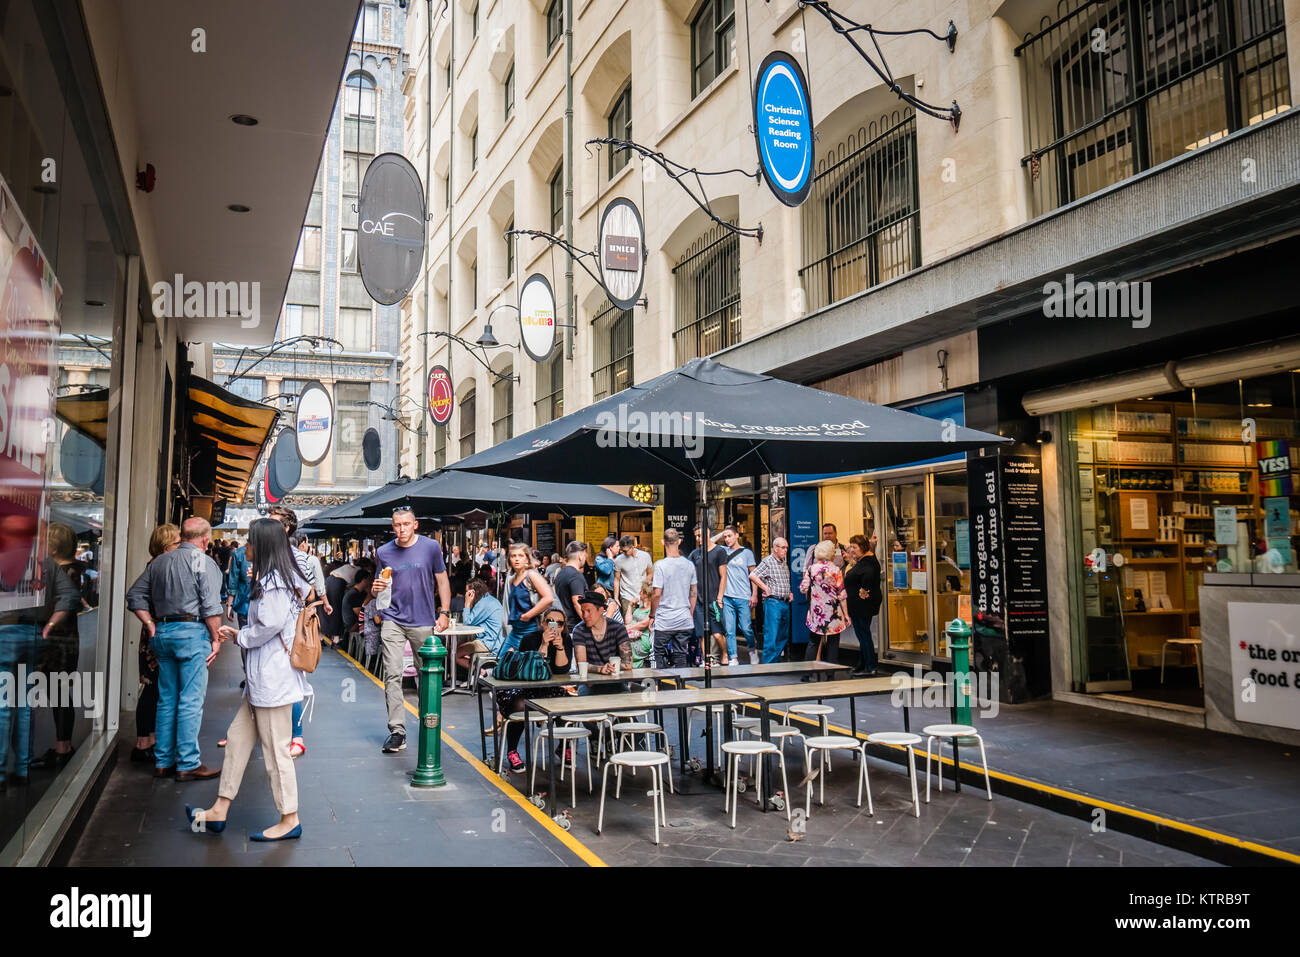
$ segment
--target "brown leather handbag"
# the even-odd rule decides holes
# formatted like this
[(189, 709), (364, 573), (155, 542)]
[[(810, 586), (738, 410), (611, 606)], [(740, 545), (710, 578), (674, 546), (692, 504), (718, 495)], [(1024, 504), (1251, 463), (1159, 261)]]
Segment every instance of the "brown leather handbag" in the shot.
[(290, 654), (291, 663), (294, 668), (307, 673), (315, 672), (320, 659), (322, 647), (319, 618), (314, 610), (325, 603), (322, 599), (317, 599), (314, 587), (307, 597), (303, 607), (299, 613), (296, 625), (294, 641)]

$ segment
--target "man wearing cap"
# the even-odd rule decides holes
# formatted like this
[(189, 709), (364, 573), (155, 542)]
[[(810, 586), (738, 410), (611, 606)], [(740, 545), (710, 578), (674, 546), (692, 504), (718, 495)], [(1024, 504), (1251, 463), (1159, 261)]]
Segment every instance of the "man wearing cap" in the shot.
[[(579, 665), (586, 661), (590, 669), (600, 674), (615, 674), (614, 660), (620, 660), (622, 670), (630, 671), (632, 666), (632, 652), (631, 639), (624, 625), (605, 616), (606, 598), (598, 592), (588, 590), (579, 600), (582, 622), (573, 629), (572, 636), (575, 658)], [(616, 683), (592, 687), (592, 693), (616, 693), (623, 689)]]

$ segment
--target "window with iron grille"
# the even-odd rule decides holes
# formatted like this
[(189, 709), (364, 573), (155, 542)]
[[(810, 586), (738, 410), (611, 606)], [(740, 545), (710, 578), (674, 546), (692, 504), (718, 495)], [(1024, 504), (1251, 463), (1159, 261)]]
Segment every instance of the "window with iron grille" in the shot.
[(460, 403), (460, 459), (475, 453), (476, 412), (475, 407), (476, 397), (475, 390), (471, 389), (462, 399)]
[(553, 50), (560, 40), (563, 34), (563, 0), (551, 0), (546, 12), (546, 41), (548, 54)]
[(503, 85), (504, 105), (504, 114), (503, 119), (507, 120), (513, 115), (515, 104), (515, 70), (513, 62), (507, 71)]
[(1022, 161), (1031, 182), (1034, 215), (1045, 213), (1261, 121), (1289, 107), (1291, 102), (1283, 4), (1278, 0), (1066, 0), (1016, 50), (1024, 71), (1030, 152)]
[(731, 63), (735, 38), (734, 0), (706, 0), (691, 25), (692, 43), (692, 98), (702, 91)]
[(432, 429), (435, 434), (435, 443), (434, 463), (436, 468), (444, 468), (447, 463), (447, 435), (449, 428), (445, 426), (439, 426), (431, 424), (427, 427)]
[(593, 375), (594, 400), (598, 401), (631, 386), (634, 382), (633, 361), (633, 313), (629, 310), (621, 310), (606, 299), (596, 312), (593, 321), (594, 362)]
[(741, 333), (739, 255), (739, 235), (718, 225), (697, 239), (673, 268), (675, 291), (675, 316), (674, 347), (677, 366), (691, 358), (703, 356), (740, 341)]
[[(608, 134), (611, 138), (632, 140), (631, 86), (630, 81), (615, 101), (608, 118)], [(630, 151), (611, 148), (609, 152), (609, 167), (608, 174), (611, 179), (619, 171), (629, 163)]]
[(514, 228), (514, 219), (512, 218), (505, 228), (504, 242), (505, 246), (506, 279), (507, 283), (513, 276), (515, 267), (515, 251), (514, 236), (509, 234)]
[(563, 165), (561, 165), (549, 182), (549, 190), (551, 233), (555, 235), (559, 235), (564, 225), (564, 198)]
[(535, 407), (535, 419), (537, 425), (543, 425), (563, 416), (564, 367), (562, 350), (556, 347), (547, 361), (536, 364)]
[(803, 265), (799, 273), (808, 311), (814, 311), (908, 272), (920, 265), (920, 235), (915, 116), (909, 110), (886, 115), (855, 132), (822, 156), (809, 195), (801, 208)]
[[(499, 444), (513, 437), (513, 415), (514, 381), (510, 379), (498, 379), (493, 385), (493, 444)], [(513, 367), (508, 367), (502, 372), (508, 376), (513, 375)]]

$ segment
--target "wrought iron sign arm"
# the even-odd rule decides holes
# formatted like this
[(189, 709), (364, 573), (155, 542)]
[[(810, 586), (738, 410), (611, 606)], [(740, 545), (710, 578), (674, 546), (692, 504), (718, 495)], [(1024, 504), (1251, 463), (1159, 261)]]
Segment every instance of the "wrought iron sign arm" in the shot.
[[(947, 31), (942, 35), (925, 28), (890, 31), (876, 28), (869, 24), (859, 23), (832, 8), (827, 0), (799, 0), (800, 8), (810, 8), (824, 17), (833, 31), (844, 37), (872, 69), (889, 87), (893, 92), (919, 112), (951, 122), (955, 132), (959, 129), (961, 111), (955, 99), (950, 107), (933, 105), (903, 91), (895, 79), (877, 40), (877, 36), (898, 36), (924, 33), (947, 44), (950, 52), (954, 51), (958, 33), (954, 23), (950, 20)], [(851, 34), (862, 31), (869, 35), (879, 60), (878, 64)]]
[[(703, 171), (685, 166), (669, 159), (663, 154), (630, 140), (608, 137), (589, 139), (585, 145), (610, 145), (616, 150), (630, 150), (660, 167), (676, 183), (682, 188), (697, 206), (717, 224), (728, 231), (757, 240), (761, 243), (763, 236), (763, 228), (761, 223), (754, 227), (739, 227), (722, 219), (712, 210), (702, 177), (738, 174), (761, 182), (761, 175), (757, 171), (751, 172), (736, 168), (718, 171)], [(695, 183), (695, 189), (682, 180), (693, 176)]]
[[(226, 385), (228, 386), (248, 374), (262, 362), (289, 347), (304, 342), (309, 343), (314, 350), (322, 344), (327, 344), (332, 348), (343, 348), (342, 343), (333, 338), (321, 336), (298, 336), (292, 338), (273, 342), (265, 352), (254, 350), (242, 349), (235, 363), (235, 370), (227, 376)], [(241, 371), (239, 367), (245, 356), (250, 352), (259, 357), (251, 365)]]
[(459, 336), (445, 331), (430, 331), (417, 334), (417, 338), (434, 337), (446, 338), (463, 346), (469, 354), (493, 376), (498, 380), (520, 383), (522, 379), (517, 375), (508, 375), (493, 369), (489, 361), (486, 357), (486, 349)]
[(597, 255), (593, 252), (579, 249), (566, 240), (546, 231), (529, 229), (512, 229), (506, 231), (505, 236), (519, 235), (546, 240), (550, 244), (559, 246), (571, 256), (574, 260), (598, 286), (602, 284), (601, 279), (584, 260), (589, 259), (595, 260)]

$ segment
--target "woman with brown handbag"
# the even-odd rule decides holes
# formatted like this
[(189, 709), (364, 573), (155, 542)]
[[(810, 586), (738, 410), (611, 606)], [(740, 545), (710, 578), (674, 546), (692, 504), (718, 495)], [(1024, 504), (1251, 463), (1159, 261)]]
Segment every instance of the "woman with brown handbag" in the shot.
[(219, 833), (225, 829), (226, 819), (256, 741), (260, 740), (274, 800), (282, 818), (276, 825), (249, 836), (252, 841), (277, 841), (301, 837), (295, 772), (290, 751), (293, 705), (303, 699), (307, 687), (305, 677), (292, 663), (292, 649), (304, 598), (311, 590), (311, 584), (299, 571), (282, 524), (274, 519), (258, 519), (251, 524), (247, 549), (255, 573), (247, 626), (237, 631), (227, 625), (218, 629), (223, 640), (234, 640), (246, 651), (244, 700), (227, 732), (227, 749), (216, 802), (210, 809), (185, 808), (194, 829)]
[[(833, 560), (837, 552), (835, 544), (827, 539), (815, 546), (813, 554), (814, 561), (807, 566), (799, 590), (809, 597), (809, 608), (806, 620), (810, 638), (805, 660), (836, 662), (838, 657), (839, 634), (846, 629), (850, 620), (846, 603), (847, 596), (841, 572)], [(806, 675), (803, 680), (811, 680), (812, 675)]]

